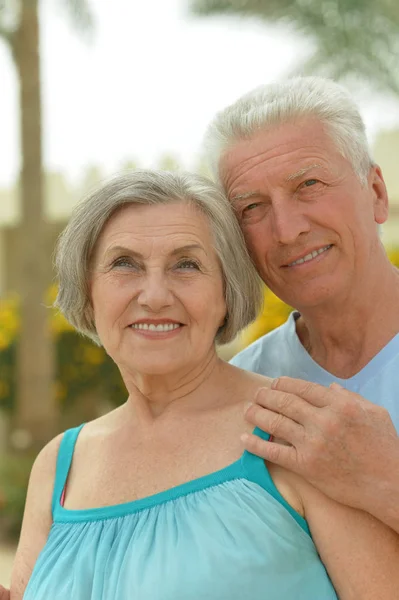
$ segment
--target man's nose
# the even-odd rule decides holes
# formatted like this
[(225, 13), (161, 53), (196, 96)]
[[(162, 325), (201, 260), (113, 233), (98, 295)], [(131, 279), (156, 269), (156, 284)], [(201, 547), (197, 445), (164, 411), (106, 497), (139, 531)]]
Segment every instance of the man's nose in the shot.
[(276, 239), (280, 244), (287, 245), (293, 244), (301, 234), (310, 232), (310, 225), (308, 217), (303, 211), (303, 207), (296, 199), (280, 198), (273, 205), (272, 211), (273, 225), (273, 233)]
[(156, 271), (158, 272), (148, 272), (143, 278), (141, 288), (137, 298), (138, 304), (154, 312), (159, 312), (164, 308), (170, 306), (173, 302), (173, 296), (168, 279), (166, 274)]

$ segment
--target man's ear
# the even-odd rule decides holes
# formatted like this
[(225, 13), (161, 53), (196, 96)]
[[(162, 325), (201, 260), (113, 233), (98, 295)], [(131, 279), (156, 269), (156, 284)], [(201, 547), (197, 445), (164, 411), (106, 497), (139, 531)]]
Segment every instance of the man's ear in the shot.
[(383, 224), (387, 219), (389, 210), (388, 195), (381, 169), (378, 165), (373, 165), (370, 171), (368, 179), (369, 187), (371, 191), (372, 195), (374, 210), (374, 218), (376, 223)]

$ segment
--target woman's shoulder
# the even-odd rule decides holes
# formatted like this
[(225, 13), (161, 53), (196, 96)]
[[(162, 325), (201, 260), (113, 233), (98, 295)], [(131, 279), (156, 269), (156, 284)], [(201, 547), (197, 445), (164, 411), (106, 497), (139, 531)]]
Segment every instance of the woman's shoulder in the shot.
[(229, 371), (229, 379), (235, 387), (237, 385), (245, 387), (249, 390), (257, 390), (264, 387), (270, 388), (272, 383), (273, 379), (260, 374), (249, 371), (244, 370), (231, 364), (228, 364), (227, 367)]
[(77, 445), (81, 447), (94, 442), (104, 440), (125, 422), (123, 414), (124, 410), (124, 405), (122, 405), (92, 420), (85, 422), (79, 430), (78, 441)]
[(57, 458), (60, 446), (64, 433), (60, 433), (44, 446), (37, 456), (35, 460), (31, 471), (30, 482), (34, 484), (37, 483), (41, 485), (44, 481), (48, 481), (49, 477), (53, 482), (55, 474)]

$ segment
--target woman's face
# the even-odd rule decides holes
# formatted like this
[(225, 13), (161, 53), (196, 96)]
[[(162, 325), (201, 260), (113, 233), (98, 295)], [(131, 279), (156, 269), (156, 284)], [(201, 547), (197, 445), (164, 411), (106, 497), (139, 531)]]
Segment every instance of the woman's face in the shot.
[(122, 372), (133, 370), (141, 374), (166, 374), (190, 369), (204, 361), (214, 352), (214, 339), (218, 328), (222, 325), (226, 312), (221, 268), (214, 250), (212, 236), (206, 217), (190, 204), (175, 203), (163, 205), (129, 205), (116, 212), (106, 224), (97, 242), (92, 262), (91, 295), (96, 330), (107, 352), (118, 365)]

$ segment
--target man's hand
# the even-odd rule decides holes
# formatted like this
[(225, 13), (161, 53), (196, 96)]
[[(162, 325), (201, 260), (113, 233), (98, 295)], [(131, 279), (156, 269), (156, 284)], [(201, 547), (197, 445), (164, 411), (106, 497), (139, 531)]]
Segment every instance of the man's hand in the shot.
[(246, 416), (249, 422), (274, 436), (286, 441), (289, 445), (266, 441), (254, 435), (244, 435), (243, 440), (247, 450), (300, 475), (325, 494), (338, 502), (369, 512), (399, 532), (399, 438), (388, 412), (384, 409), (366, 400), (359, 395), (346, 390), (337, 384), (332, 384), (329, 388), (301, 380), (282, 377), (273, 381), (271, 389), (263, 388), (258, 391), (253, 405), (247, 409)]
[(10, 591), (6, 589), (1, 585), (0, 586), (0, 600), (10, 600)]

